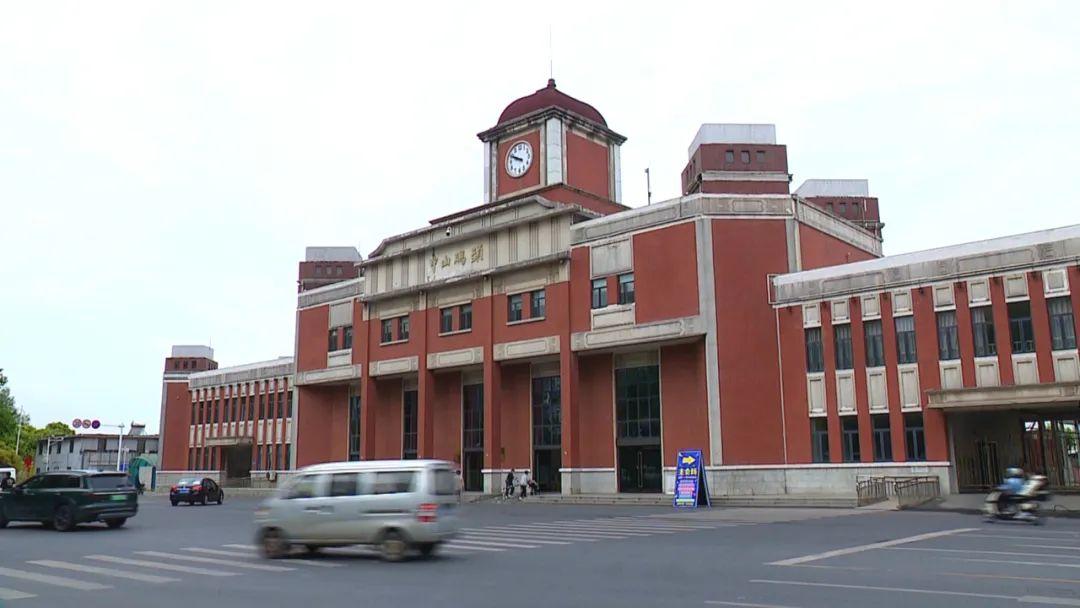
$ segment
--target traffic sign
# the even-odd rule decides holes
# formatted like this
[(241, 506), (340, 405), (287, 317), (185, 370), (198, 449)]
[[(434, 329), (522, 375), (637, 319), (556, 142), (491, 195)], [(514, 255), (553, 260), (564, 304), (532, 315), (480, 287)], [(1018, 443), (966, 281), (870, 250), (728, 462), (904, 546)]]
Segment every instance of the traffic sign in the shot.
[(91, 420), (89, 419), (83, 419), (82, 422), (82, 426), (85, 428), (90, 428), (91, 426)]
[(99, 428), (101, 424), (100, 421), (95, 419), (91, 423), (91, 428), (95, 430)]
[(72, 425), (73, 428), (78, 429), (82, 427), (82, 421), (77, 418), (73, 420)]

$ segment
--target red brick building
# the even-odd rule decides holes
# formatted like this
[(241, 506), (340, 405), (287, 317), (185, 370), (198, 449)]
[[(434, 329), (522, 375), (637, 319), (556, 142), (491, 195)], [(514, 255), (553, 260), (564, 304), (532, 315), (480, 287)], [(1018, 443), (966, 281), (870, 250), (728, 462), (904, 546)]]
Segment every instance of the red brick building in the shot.
[[(657, 492), (671, 489), (676, 451), (702, 448), (714, 493), (852, 493), (857, 474), (931, 472), (954, 488), (946, 418), (929, 400), (953, 398), (947, 390), (938, 394), (921, 359), (934, 353), (923, 313), (917, 313), (917, 384), (911, 387), (911, 367), (887, 353), (879, 366), (835, 370), (833, 339), (821, 339), (821, 370), (807, 364), (807, 329), (833, 330), (832, 301), (848, 298), (848, 318), (858, 318), (862, 295), (908, 288), (912, 307), (924, 306), (917, 284), (893, 281), (908, 256), (882, 257), (879, 207), (863, 180), (811, 180), (791, 195), (787, 153), (771, 125), (703, 124), (690, 145), (680, 198), (634, 209), (622, 203), (619, 157), (625, 138), (611, 129), (597, 109), (559, 91), (551, 80), (548, 86), (507, 106), (494, 126), (478, 134), (484, 148), (484, 202), (382, 242), (365, 259), (354, 262), (358, 277), (304, 290), (298, 296), (294, 366), (285, 384), (293, 405), (285, 427), (289, 455), (280, 470), (333, 460), (428, 457), (460, 462), (467, 489), (491, 491), (510, 468), (530, 470), (543, 489), (568, 493)], [(187, 469), (198, 418), (188, 418), (196, 388), (191, 384), (188, 395), (163, 402), (165, 469)], [(214, 445), (244, 445), (254, 457), (252, 432), (243, 426), (212, 437)], [(879, 412), (888, 414), (890, 452), (872, 456)], [(841, 447), (852, 440), (849, 419), (857, 422), (857, 458)], [(895, 354), (897, 337), (886, 329), (881, 348)], [(868, 264), (887, 280), (867, 282), (860, 273)], [(898, 318), (881, 297), (882, 327)], [(1012, 262), (990, 252), (988, 260), (1002, 260), (1002, 275), (1016, 271)], [(953, 258), (933, 259), (934, 268), (962, 263)], [(852, 329), (852, 345), (864, 339), (861, 327)], [(920, 436), (925, 451), (906, 451)], [(814, 327), (811, 309), (823, 311)], [(843, 280), (848, 291), (832, 291)]]

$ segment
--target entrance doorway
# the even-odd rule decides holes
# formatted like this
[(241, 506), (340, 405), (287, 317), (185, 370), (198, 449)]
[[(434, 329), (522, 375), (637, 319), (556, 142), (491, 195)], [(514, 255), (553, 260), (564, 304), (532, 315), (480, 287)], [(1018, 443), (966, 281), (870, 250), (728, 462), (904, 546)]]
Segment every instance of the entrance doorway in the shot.
[(1080, 446), (1077, 441), (1080, 437), (1080, 421), (1070, 416), (1038, 417), (1023, 420), (1024, 429), (1022, 437), (1024, 461), (1023, 466), (1028, 473), (1045, 475), (1053, 488), (1073, 490), (1080, 490)]
[(559, 492), (561, 487), (561, 382), (559, 376), (533, 378), (532, 383), (533, 476), (541, 492)]
[(464, 385), (462, 390), (463, 412), (462, 472), (465, 491), (483, 491), (483, 481), (482, 470), (484, 458), (484, 418), (483, 385), (479, 384)]
[(662, 488), (661, 421), (659, 383), (659, 364), (647, 365), (615, 369), (615, 393), (619, 492), (634, 492), (659, 493)]
[(222, 447), (224, 476), (223, 485), (234, 480), (250, 480), (251, 467), (252, 461), (252, 443), (241, 443), (234, 445)]
[(660, 492), (662, 487), (661, 451), (659, 445), (653, 446), (620, 446), (618, 450), (619, 462), (619, 492)]

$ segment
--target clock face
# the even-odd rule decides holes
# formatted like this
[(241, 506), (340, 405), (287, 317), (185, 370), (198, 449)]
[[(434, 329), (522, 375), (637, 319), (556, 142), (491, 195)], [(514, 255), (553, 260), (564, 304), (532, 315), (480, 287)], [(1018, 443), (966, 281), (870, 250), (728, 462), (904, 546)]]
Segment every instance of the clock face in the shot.
[(525, 141), (518, 141), (511, 146), (506, 158), (506, 171), (510, 177), (518, 178), (524, 175), (530, 167), (533, 159), (533, 153), (531, 145)]

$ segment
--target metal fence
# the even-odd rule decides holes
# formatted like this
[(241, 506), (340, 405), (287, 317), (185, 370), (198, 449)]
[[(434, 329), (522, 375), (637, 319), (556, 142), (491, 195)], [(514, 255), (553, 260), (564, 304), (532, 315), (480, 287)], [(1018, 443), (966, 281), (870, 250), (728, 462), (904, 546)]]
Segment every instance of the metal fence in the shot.
[(859, 476), (856, 481), (856, 490), (859, 507), (895, 498), (897, 502), (898, 507), (902, 509), (917, 506), (940, 497), (940, 479), (936, 476)]

